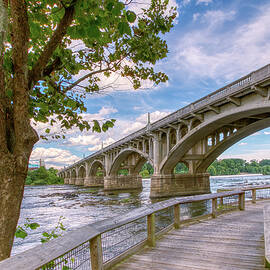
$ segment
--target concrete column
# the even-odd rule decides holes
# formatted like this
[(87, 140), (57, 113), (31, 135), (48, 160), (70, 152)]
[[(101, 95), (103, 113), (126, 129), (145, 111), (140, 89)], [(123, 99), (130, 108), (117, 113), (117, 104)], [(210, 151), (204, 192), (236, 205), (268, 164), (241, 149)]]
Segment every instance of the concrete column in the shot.
[(168, 131), (166, 133), (166, 156), (167, 156), (170, 150), (170, 131), (172, 130), (168, 129)]
[(149, 138), (149, 158), (151, 158), (152, 160), (153, 156), (153, 149), (152, 140), (153, 139)]
[(202, 173), (198, 174), (185, 174), (155, 175), (151, 176), (151, 186), (150, 197), (153, 198), (166, 197), (179, 196), (194, 195), (201, 194), (210, 193), (210, 189), (209, 174), (207, 173)]
[(160, 155), (160, 150), (161, 146), (160, 139), (158, 134), (155, 134), (153, 138), (153, 160), (154, 170), (154, 174), (159, 174)]

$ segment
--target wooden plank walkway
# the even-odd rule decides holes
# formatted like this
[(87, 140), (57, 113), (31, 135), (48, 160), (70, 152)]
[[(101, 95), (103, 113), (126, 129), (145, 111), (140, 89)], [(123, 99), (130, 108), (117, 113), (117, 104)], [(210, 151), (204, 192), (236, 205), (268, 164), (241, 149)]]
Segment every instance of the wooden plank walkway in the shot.
[(259, 270), (264, 269), (264, 247), (263, 232), (264, 234), (263, 206), (270, 203), (269, 201), (262, 201), (255, 204), (246, 204), (246, 211), (237, 211), (224, 214), (214, 219), (205, 220), (195, 224), (183, 227), (177, 230), (173, 230), (158, 240), (155, 248), (145, 248), (122, 263), (112, 269), (119, 270), (195, 270)]

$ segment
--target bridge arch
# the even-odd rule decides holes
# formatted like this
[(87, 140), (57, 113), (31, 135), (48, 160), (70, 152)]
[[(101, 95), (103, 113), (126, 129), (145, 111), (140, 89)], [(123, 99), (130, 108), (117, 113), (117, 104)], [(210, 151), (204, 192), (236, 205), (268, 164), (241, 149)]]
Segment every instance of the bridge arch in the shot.
[[(257, 131), (251, 131), (255, 125), (257, 130), (259, 130), (270, 126), (268, 119), (270, 116), (270, 107), (269, 103), (258, 104), (254, 103), (251, 104), (247, 103), (247, 104), (230, 109), (229, 112), (225, 111), (222, 113), (217, 114), (206, 120), (191, 130), (182, 138), (178, 142), (169, 152), (167, 157), (163, 159), (160, 165), (160, 174), (172, 174), (174, 168), (179, 161), (183, 159), (186, 153), (198, 142), (210, 137), (213, 145), (217, 144), (216, 146), (217, 150), (216, 154), (209, 156), (209, 162), (214, 156), (219, 155), (236, 142), (245, 137)], [(246, 131), (241, 132), (242, 136), (235, 136), (238, 140), (234, 139), (230, 140), (232, 143), (225, 144), (221, 144), (218, 142), (213, 134), (225, 126), (227, 130), (223, 134), (224, 138), (240, 132), (241, 128), (229, 127), (234, 123), (238, 121), (244, 121), (248, 119), (251, 123), (246, 125)], [(204, 162), (200, 167), (200, 172), (204, 169), (208, 162)]]
[(101, 170), (103, 174), (103, 176), (107, 176), (106, 175), (105, 167), (102, 161), (98, 160), (95, 160), (91, 163), (89, 171), (89, 175), (88, 176), (90, 177), (97, 176), (98, 171)]
[(204, 159), (197, 164), (197, 166), (196, 173), (200, 173), (205, 172), (210, 165), (226, 150), (238, 142), (246, 137), (251, 135), (261, 130), (270, 126), (270, 117), (265, 119), (261, 120), (241, 129), (237, 132), (235, 132), (232, 136), (228, 137), (221, 141), (218, 147), (215, 147), (211, 150), (207, 152)]
[(82, 165), (79, 167), (78, 174), (78, 178), (85, 178), (86, 176), (86, 169), (84, 165)]
[(71, 178), (77, 178), (77, 175), (76, 170), (74, 167), (71, 171)]
[(136, 154), (137, 158), (134, 158), (133, 160), (132, 166), (132, 174), (138, 174), (140, 170), (144, 163), (145, 163), (148, 159), (152, 166), (153, 163), (149, 158), (148, 154), (145, 153), (135, 148), (129, 148), (122, 150), (115, 158), (113, 161), (108, 175), (117, 175), (117, 174), (123, 163), (123, 162), (128, 160), (128, 157), (132, 155), (132, 154)]

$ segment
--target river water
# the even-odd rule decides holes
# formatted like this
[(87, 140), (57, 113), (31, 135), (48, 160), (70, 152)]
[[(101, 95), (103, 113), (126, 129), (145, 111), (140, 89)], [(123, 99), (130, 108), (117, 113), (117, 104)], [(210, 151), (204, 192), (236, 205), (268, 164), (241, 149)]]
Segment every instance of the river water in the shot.
[[(64, 217), (63, 224), (68, 231), (78, 228), (84, 225), (108, 218), (114, 216), (121, 215), (133, 209), (152, 203), (159, 201), (149, 199), (150, 189), (150, 179), (143, 180), (143, 189), (140, 191), (122, 192), (104, 192), (102, 188), (89, 188), (85, 187), (64, 185), (50, 186), (26, 186), (22, 204), (19, 225), (23, 225), (27, 218), (31, 218), (32, 222), (36, 222), (41, 225), (38, 229), (30, 231), (28, 236), (24, 239), (16, 239), (12, 251), (12, 255), (16, 254), (40, 244), (40, 240), (42, 236), (42, 232), (49, 232), (54, 229), (61, 215)], [(210, 177), (211, 192), (215, 192), (219, 189), (239, 186), (240, 185), (255, 185), (270, 184), (270, 176), (230, 176)]]

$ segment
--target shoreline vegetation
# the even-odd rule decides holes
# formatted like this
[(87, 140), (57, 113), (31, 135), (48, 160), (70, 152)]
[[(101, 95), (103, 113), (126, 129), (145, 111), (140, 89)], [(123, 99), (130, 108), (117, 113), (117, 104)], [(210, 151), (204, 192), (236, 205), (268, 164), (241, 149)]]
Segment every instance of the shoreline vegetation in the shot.
[[(208, 168), (207, 172), (210, 173), (210, 176), (218, 177), (251, 176), (270, 175), (270, 159), (265, 159), (260, 161), (252, 160), (248, 162), (242, 159), (225, 159), (214, 161)], [(35, 170), (29, 170), (28, 173), (25, 184), (30, 186), (37, 185), (60, 185), (64, 184), (64, 179), (57, 176), (57, 170), (53, 168), (47, 169), (45, 167), (41, 167)], [(150, 163), (145, 163), (140, 171), (140, 175), (145, 179), (150, 178), (153, 173), (153, 168)], [(175, 168), (174, 171), (175, 174), (188, 173), (188, 169), (184, 163), (178, 163)], [(125, 170), (119, 170), (120, 174), (126, 175), (129, 173)]]
[[(270, 159), (264, 159), (260, 161), (252, 160), (248, 162), (242, 159), (224, 159), (220, 160), (216, 160), (208, 167), (207, 172), (210, 173), (210, 176), (233, 176), (238, 175), (236, 176), (243, 175), (254, 175), (258, 174), (263, 175), (270, 175)], [(153, 173), (153, 168), (149, 163), (145, 163), (142, 168), (140, 175), (144, 178), (150, 178)], [(178, 163), (174, 169), (174, 174), (188, 173), (188, 169), (184, 163)]]

